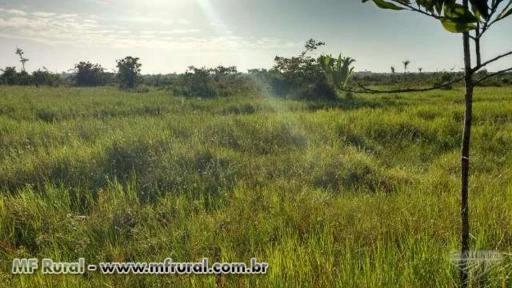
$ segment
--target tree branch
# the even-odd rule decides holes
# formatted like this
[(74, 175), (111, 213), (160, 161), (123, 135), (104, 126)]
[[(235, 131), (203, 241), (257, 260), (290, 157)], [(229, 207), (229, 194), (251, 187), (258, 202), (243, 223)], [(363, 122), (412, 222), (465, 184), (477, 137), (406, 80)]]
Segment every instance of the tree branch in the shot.
[(446, 88), (460, 81), (464, 80), (464, 77), (458, 77), (458, 78), (442, 84), (426, 88), (409, 88), (405, 89), (385, 90), (377, 90), (368, 88), (357, 82), (355, 83), (363, 90), (358, 90), (343, 88), (340, 89), (341, 91), (354, 93), (365, 94), (389, 94), (398, 93), (421, 92), (426, 92)]
[(417, 8), (409, 4), (405, 3), (399, 3), (406, 7), (410, 9), (411, 11), (420, 13), (421, 14), (431, 17), (436, 18), (434, 19), (440, 20), (444, 18), (445, 17), (438, 16), (432, 13), (429, 13), (420, 9)]
[(489, 60), (474, 67), (471, 71), (473, 73), (477, 72), (479, 70), (484, 67), (505, 57), (512, 55), (512, 51), (510, 51), (503, 54), (496, 56), (496, 57)]
[[(491, 21), (490, 20), (496, 13), (497, 12), (500, 5), (503, 1), (493, 1), (491, 8), (490, 14), (488, 19), (489, 20), (485, 22), (479, 37), (480, 38), (487, 32), (492, 25), (502, 20), (504, 18), (499, 18), (499, 14), (498, 17)], [(505, 11), (512, 5), (512, 1), (511, 1), (500, 11)]]
[[(481, 61), (481, 47), (480, 43), (481, 37), (480, 39), (481, 30), (480, 32), (481, 27), (480, 26), (480, 22), (478, 22), (477, 25), (477, 27), (475, 31), (474, 44), (475, 42), (475, 50), (477, 66), (479, 66), (482, 64)], [(471, 36), (470, 37), (471, 39)]]
[(475, 87), (484, 81), (490, 78), (501, 75), (505, 74), (508, 72), (512, 72), (512, 67), (505, 69), (489, 74), (482, 78), (474, 82)]

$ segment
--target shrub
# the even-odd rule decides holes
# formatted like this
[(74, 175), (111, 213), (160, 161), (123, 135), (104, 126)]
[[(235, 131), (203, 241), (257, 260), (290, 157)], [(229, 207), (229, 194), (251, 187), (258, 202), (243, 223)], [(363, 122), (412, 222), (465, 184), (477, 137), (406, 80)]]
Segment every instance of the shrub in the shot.
[(4, 71), (0, 77), (0, 80), (1, 78), (3, 84), (12, 85), (16, 85), (18, 81), (17, 76), (18, 74), (15, 67), (7, 67), (1, 71)]
[(33, 72), (32, 74), (32, 78), (36, 86), (43, 85), (51, 86), (54, 87), (59, 86), (60, 82), (60, 77), (56, 74), (54, 74), (46, 70), (42, 70), (40, 69), (38, 70)]
[(235, 66), (229, 67), (219, 66), (215, 68), (197, 68), (193, 66), (189, 66), (185, 74), (179, 76), (172, 88), (173, 94), (189, 97), (211, 98), (219, 96), (222, 97), (234, 95), (243, 92), (247, 92), (252, 89), (251, 78), (240, 75)]
[(39, 69), (35, 71), (31, 75), (24, 71), (17, 72), (15, 67), (7, 67), (0, 71), (4, 71), (0, 77), (0, 84), (15, 85), (33, 85), (40, 86), (38, 85), (58, 86), (60, 82), (60, 77), (56, 74), (50, 73), (45, 67), (43, 70)]
[(106, 84), (106, 79), (105, 75), (104, 70), (99, 64), (93, 64), (89, 62), (81, 62), (75, 65), (75, 75), (73, 76), (73, 80), (76, 86), (98, 86)]

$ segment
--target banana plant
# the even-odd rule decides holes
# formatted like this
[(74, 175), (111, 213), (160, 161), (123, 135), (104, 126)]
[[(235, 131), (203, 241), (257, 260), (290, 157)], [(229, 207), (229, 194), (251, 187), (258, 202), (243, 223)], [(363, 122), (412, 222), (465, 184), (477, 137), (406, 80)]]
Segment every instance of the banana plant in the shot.
[(337, 59), (334, 58), (330, 55), (323, 55), (319, 57), (319, 62), (326, 76), (331, 83), (338, 89), (342, 89), (346, 87), (349, 80), (355, 68), (350, 66), (355, 62), (355, 59), (348, 57), (344, 57), (340, 54)]

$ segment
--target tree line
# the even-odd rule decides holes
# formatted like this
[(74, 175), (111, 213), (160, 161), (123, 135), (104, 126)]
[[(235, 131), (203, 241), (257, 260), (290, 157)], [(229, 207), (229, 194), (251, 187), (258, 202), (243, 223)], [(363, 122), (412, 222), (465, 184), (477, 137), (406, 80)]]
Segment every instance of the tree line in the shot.
[[(393, 85), (398, 87), (406, 85), (411, 86), (441, 85), (461, 77), (462, 73), (453, 71), (406, 73), (410, 60), (404, 61), (404, 74), (386, 73), (354, 72), (355, 59), (349, 57), (326, 55), (315, 56), (316, 50), (326, 44), (310, 38), (305, 44), (303, 49), (297, 56), (287, 57), (275, 56), (272, 69), (251, 69), (246, 73), (239, 72), (236, 66), (220, 66), (213, 68), (189, 66), (185, 73), (177, 74), (142, 75), (140, 58), (129, 56), (116, 61), (117, 71), (109, 72), (99, 64), (83, 61), (74, 65), (71, 73), (55, 74), (44, 67), (30, 74), (25, 71), (25, 63), (30, 60), (24, 57), (23, 49), (16, 49), (16, 53), (19, 57), (21, 71), (17, 72), (16, 67), (6, 67), (0, 70), (0, 84), (11, 85), (46, 85), (50, 86), (69, 85), (81, 87), (116, 85), (123, 89), (135, 89), (141, 84), (147, 86), (168, 89), (172, 94), (187, 97), (207, 98), (240, 94), (260, 93), (281, 98), (335, 100), (341, 93), (349, 99), (352, 95), (351, 90), (358, 86), (372, 86)], [(481, 83), (488, 85), (499, 86), (512, 84), (512, 74), (504, 74)], [(487, 71), (479, 71), (479, 78), (485, 78)], [(445, 85), (444, 89), (450, 89), (451, 85)]]
[(63, 84), (69, 84), (82, 87), (93, 86), (99, 86), (117, 84), (122, 88), (130, 89), (135, 87), (140, 83), (142, 79), (140, 74), (142, 65), (139, 58), (130, 56), (124, 58), (116, 61), (117, 69), (115, 73), (108, 72), (99, 64), (94, 64), (88, 61), (81, 61), (75, 65), (71, 74), (59, 74), (50, 72), (46, 67), (37, 70), (29, 74), (25, 69), (25, 63), (30, 60), (24, 57), (24, 50), (17, 48), (15, 54), (20, 55), (21, 71), (18, 72), (14, 66), (10, 66), (0, 69), (0, 84), (9, 85), (33, 85), (38, 86), (45, 85), (54, 87)]

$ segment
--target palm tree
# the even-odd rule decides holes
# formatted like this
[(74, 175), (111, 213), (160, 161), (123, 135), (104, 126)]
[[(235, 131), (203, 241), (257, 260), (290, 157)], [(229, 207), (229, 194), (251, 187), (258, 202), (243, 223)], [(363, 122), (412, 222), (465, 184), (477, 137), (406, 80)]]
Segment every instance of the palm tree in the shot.
[(24, 73), (25, 69), (25, 63), (30, 60), (28, 59), (23, 57), (24, 52), (21, 48), (17, 48), (15, 54), (19, 55), (21, 64), (22, 64), (22, 70)]
[(356, 61), (349, 57), (343, 57), (340, 53), (338, 59), (334, 58), (330, 55), (323, 55), (319, 57), (319, 62), (324, 72), (328, 78), (336, 88), (341, 89), (345, 88), (355, 68), (350, 66)]
[(407, 71), (408, 66), (410, 63), (410, 61), (408, 60), (406, 60), (402, 62), (404, 66), (404, 73), (408, 72)]

